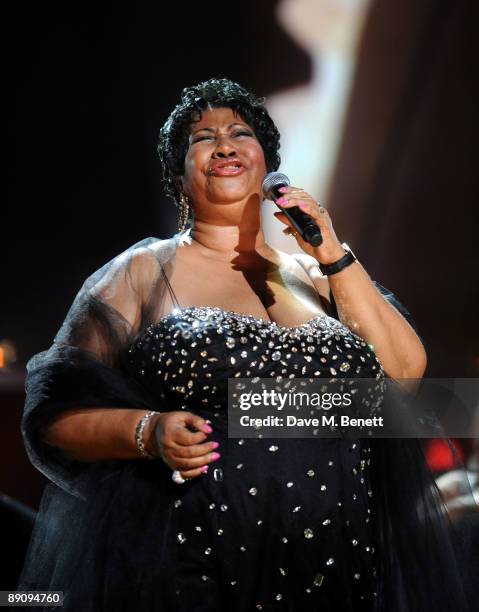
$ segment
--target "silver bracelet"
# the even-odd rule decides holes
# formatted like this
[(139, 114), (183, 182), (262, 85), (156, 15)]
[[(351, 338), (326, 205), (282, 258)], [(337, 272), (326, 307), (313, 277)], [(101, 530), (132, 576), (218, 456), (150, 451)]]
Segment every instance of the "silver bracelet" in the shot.
[(158, 458), (149, 453), (146, 449), (143, 437), (143, 432), (146, 424), (149, 419), (156, 414), (161, 414), (157, 411), (150, 411), (141, 418), (138, 423), (135, 432), (135, 439), (137, 447), (141, 454), (143, 456), (149, 459), (154, 459)]

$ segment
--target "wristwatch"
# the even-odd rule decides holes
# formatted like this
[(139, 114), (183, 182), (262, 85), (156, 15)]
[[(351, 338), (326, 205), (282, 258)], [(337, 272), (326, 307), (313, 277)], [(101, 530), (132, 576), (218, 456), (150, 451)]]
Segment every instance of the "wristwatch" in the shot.
[(326, 265), (324, 264), (319, 264), (319, 267), (323, 275), (329, 276), (335, 274), (339, 272), (357, 260), (357, 259), (350, 247), (344, 241), (341, 246), (346, 250), (346, 253), (337, 261), (331, 264)]

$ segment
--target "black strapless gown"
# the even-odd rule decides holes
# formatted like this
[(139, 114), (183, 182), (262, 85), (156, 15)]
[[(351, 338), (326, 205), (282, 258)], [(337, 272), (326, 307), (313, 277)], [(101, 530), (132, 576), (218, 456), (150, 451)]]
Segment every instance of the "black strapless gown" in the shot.
[(168, 486), (169, 495), (162, 501), (168, 508), (169, 561), (178, 611), (211, 611), (287, 610), (356, 611), (373, 609), (376, 593), (375, 544), (373, 536), (375, 498), (370, 478), (373, 457), (368, 439), (228, 439), (227, 406), (227, 378), (328, 378), (334, 377), (381, 378), (385, 375), (371, 347), (336, 319), (321, 315), (303, 325), (291, 328), (215, 307), (180, 308), (145, 330), (128, 350), (125, 361), (127, 369), (154, 395), (161, 394), (158, 410), (188, 410), (210, 420), (214, 431), (209, 438), (220, 442), (221, 459), (210, 465), (209, 473), (182, 484)]

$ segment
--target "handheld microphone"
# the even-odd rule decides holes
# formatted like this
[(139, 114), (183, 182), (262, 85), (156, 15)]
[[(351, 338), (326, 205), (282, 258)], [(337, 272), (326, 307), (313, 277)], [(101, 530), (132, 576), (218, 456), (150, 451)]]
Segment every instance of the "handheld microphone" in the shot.
[[(280, 210), (284, 213), (305, 241), (315, 247), (321, 245), (323, 239), (320, 230), (312, 218), (302, 211), (299, 207), (295, 206), (291, 208), (283, 208), (277, 205)], [(285, 175), (278, 172), (271, 172), (266, 175), (263, 181), (262, 186), (263, 193), (266, 198), (275, 201), (284, 195), (278, 190), (282, 187), (290, 185), (290, 179)]]

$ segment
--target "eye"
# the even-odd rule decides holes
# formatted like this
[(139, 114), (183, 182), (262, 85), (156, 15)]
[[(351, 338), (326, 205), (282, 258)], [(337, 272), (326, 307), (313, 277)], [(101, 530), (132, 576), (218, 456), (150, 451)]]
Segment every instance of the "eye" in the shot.
[(250, 132), (245, 130), (243, 130), (233, 133), (234, 138), (235, 137), (240, 136), (252, 136), (254, 135)]
[(195, 143), (205, 140), (213, 138), (213, 136), (211, 135), (205, 135), (203, 136), (202, 136), (194, 138), (192, 142)]

